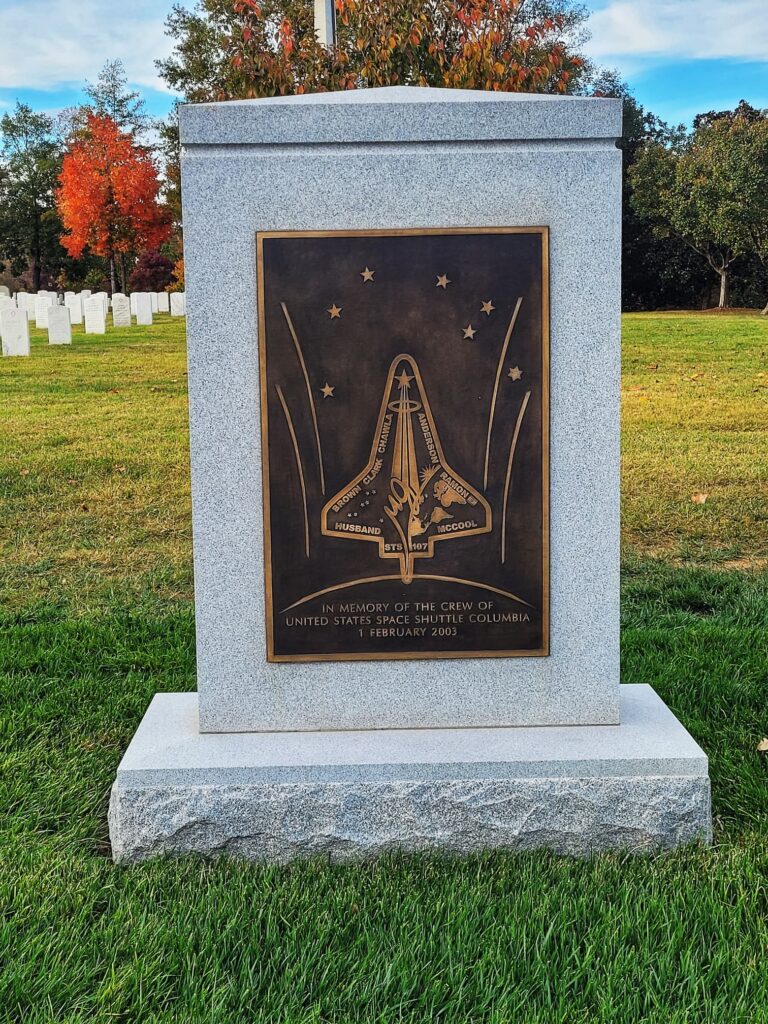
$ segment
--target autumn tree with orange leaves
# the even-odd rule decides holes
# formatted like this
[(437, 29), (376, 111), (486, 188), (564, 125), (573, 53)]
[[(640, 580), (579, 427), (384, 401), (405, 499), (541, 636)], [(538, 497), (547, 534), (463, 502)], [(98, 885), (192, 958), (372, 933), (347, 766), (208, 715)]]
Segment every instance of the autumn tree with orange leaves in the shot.
[(380, 86), (403, 85), (556, 93), (570, 92), (589, 69), (573, 48), (580, 22), (580, 7), (564, 0), (337, 0), (337, 46), (324, 50), (314, 34), (313, 5), (305, 0), (201, 0), (194, 13), (175, 6), (166, 26), (169, 34), (177, 41), (173, 56), (157, 63), (166, 81), (189, 100), (232, 99)]
[(125, 255), (158, 249), (169, 236), (170, 220), (168, 213), (158, 202), (159, 183), (156, 169), (148, 150), (135, 142), (128, 132), (122, 131), (111, 117), (89, 113), (83, 129), (70, 143), (64, 156), (56, 199), (58, 210), (66, 232), (62, 239), (63, 246), (71, 256), (79, 257), (86, 248), (109, 261), (111, 289), (115, 291), (115, 268), (118, 263), (122, 290), (126, 287)]

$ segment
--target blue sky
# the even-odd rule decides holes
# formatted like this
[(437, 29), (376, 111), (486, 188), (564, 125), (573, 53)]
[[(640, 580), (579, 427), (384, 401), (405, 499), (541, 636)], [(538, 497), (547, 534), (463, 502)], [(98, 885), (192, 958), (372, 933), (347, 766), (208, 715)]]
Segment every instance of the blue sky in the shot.
[[(592, 14), (587, 52), (600, 64), (619, 70), (639, 101), (664, 119), (689, 123), (697, 111), (733, 107), (742, 97), (757, 106), (768, 107), (768, 0), (586, 0)], [(12, 106), (17, 98), (39, 109), (54, 111), (82, 100), (82, 80), (94, 80), (106, 59), (122, 58), (132, 84), (144, 94), (150, 114), (163, 116), (174, 101), (155, 71), (153, 61), (168, 54), (171, 43), (163, 33), (163, 22), (171, 0), (134, 0), (120, 8), (111, 0), (0, 0), (0, 112)]]

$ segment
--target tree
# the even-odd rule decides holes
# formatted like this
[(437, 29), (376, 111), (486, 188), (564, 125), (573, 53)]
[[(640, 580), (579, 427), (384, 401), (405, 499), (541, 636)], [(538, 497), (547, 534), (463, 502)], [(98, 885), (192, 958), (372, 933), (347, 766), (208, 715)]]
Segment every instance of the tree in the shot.
[(202, 0), (192, 13), (177, 5), (167, 20), (167, 31), (177, 43), (172, 57), (157, 64), (168, 84), (192, 101), (290, 94), (381, 85), (408, 84), (517, 91), (569, 92), (587, 71), (587, 63), (572, 51), (587, 15), (583, 8), (570, 0), (384, 0), (337, 0), (338, 30), (337, 47), (325, 51), (315, 37), (312, 5), (302, 0)]
[(172, 282), (174, 267), (173, 262), (161, 253), (156, 251), (143, 253), (140, 257), (130, 277), (128, 284), (130, 291), (158, 291), (165, 290)]
[[(128, 253), (159, 249), (169, 234), (169, 215), (158, 203), (159, 184), (156, 169), (146, 148), (137, 144), (129, 133), (121, 131), (111, 118), (88, 113), (84, 134), (73, 138), (63, 160), (57, 204), (66, 233), (61, 242), (71, 255), (79, 256), (87, 246), (96, 254), (109, 260), (111, 290), (115, 291), (115, 259)], [(121, 288), (126, 286), (124, 259), (120, 259)]]
[(127, 90), (127, 78), (122, 61), (118, 60), (107, 60), (99, 74), (95, 84), (86, 83), (84, 90), (91, 102), (86, 108), (97, 115), (110, 118), (120, 129), (138, 135), (146, 128), (149, 118), (145, 109), (145, 104), (138, 91)]
[(27, 104), (17, 103), (14, 113), (5, 114), (0, 121), (1, 142), (0, 147), (0, 257), (9, 260), (16, 274), (26, 269), (30, 287), (35, 291), (40, 288), (42, 279), (55, 272), (63, 252), (59, 244), (61, 225), (57, 214), (54, 196), (61, 164), (62, 144), (56, 134), (53, 120), (45, 114), (34, 113)]
[(623, 131), (618, 143), (622, 153), (622, 309), (631, 310), (700, 305), (709, 291), (709, 274), (699, 257), (675, 235), (661, 238), (654, 232), (652, 222), (638, 214), (631, 201), (630, 172), (636, 158), (647, 142), (675, 145), (684, 140), (686, 134), (684, 126), (670, 126), (642, 107), (633, 96), (625, 82), (613, 71), (602, 71), (587, 82), (584, 91), (593, 95), (620, 98), (623, 103)]
[(704, 115), (690, 136), (683, 139), (664, 140), (652, 139), (642, 147), (630, 172), (633, 207), (639, 215), (651, 221), (659, 237), (677, 236), (707, 261), (720, 279), (719, 308), (727, 306), (732, 265), (742, 255), (761, 252), (768, 258), (765, 247), (768, 236), (768, 140), (766, 118), (747, 116), (738, 108), (729, 115)]
[(185, 289), (185, 283), (184, 260), (181, 256), (174, 265), (172, 274), (173, 280), (166, 290), (170, 292), (183, 292)]
[[(700, 134), (705, 136), (707, 149), (710, 155), (710, 172), (713, 188), (719, 197), (720, 215), (733, 233), (741, 252), (754, 255), (764, 267), (768, 267), (768, 117), (742, 101), (734, 116), (717, 115), (706, 121), (700, 129)], [(762, 313), (768, 316), (768, 303)]]
[(176, 103), (165, 121), (157, 125), (160, 140), (159, 153), (162, 163), (162, 171), (161, 194), (163, 202), (170, 212), (175, 234), (180, 237), (182, 218), (180, 154), (178, 103)]

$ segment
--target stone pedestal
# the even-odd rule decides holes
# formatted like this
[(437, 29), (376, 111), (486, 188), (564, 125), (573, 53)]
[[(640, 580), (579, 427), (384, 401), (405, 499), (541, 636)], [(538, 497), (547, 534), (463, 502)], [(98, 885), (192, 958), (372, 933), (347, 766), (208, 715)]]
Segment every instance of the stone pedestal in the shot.
[(337, 860), (362, 859), (393, 851), (435, 850), (459, 855), (494, 848), (520, 851), (542, 848), (580, 856), (613, 849), (651, 851), (711, 837), (710, 802), (706, 756), (648, 685), (621, 687), (621, 726), (441, 730), (437, 729), (285, 733), (201, 734), (196, 694), (157, 694), (120, 766), (111, 799), (110, 822), (114, 858), (122, 863), (182, 853), (225, 854), (281, 862), (297, 857), (322, 856)]
[[(181, 107), (180, 126), (185, 236), (198, 694), (157, 696), (119, 768), (109, 817), (115, 856), (123, 862), (170, 852), (229, 853), (277, 861), (316, 853), (344, 859), (398, 850), (550, 849), (580, 854), (607, 849), (667, 848), (711, 834), (706, 756), (648, 687), (619, 686), (619, 419), (620, 351), (621, 101), (604, 99), (394, 88)], [(493, 358), (495, 376), (538, 381), (544, 485), (529, 488), (546, 570), (546, 589), (520, 603), (547, 618), (546, 641), (538, 650), (520, 650), (510, 629), (510, 647), (453, 649), (445, 657), (410, 649), (401, 661), (378, 653), (363, 661), (344, 649), (285, 661), (268, 643), (272, 624), (295, 605), (270, 603), (275, 574), (270, 529), (303, 506), (305, 535), (289, 534), (310, 575), (327, 574), (332, 591), (362, 583), (400, 588), (405, 602), (428, 580), (393, 576), (367, 553), (341, 567), (323, 518), (328, 500), (361, 467), (343, 462), (342, 432), (321, 417), (347, 400), (336, 376), (323, 366), (323, 316), (341, 329), (348, 359), (359, 359), (371, 378), (387, 370), (366, 364), (376, 319), (355, 328), (352, 314), (386, 279), (384, 264), (367, 264), (361, 251), (338, 277), (359, 292), (312, 294), (302, 350), (282, 292), (288, 273), (265, 285), (269, 237), (327, 235), (481, 234), (511, 230), (540, 235), (542, 256), (506, 361), (503, 323), (491, 329), (490, 310), (508, 319), (523, 286), (510, 283), (522, 261), (490, 259), (480, 243), (472, 268), (502, 267), (491, 297), (481, 276), (456, 310), (451, 343)], [(490, 434), (471, 440), (461, 415), (442, 414), (438, 425), (460, 456), (453, 481), (476, 504), (493, 510), (494, 545), (508, 508), (516, 524), (511, 550), (525, 557), (527, 515), (505, 488), (503, 505), (492, 494), (504, 467), (488, 478)], [(412, 353), (419, 344), (434, 381), (448, 344), (437, 353), (436, 329), (409, 289), (398, 287), (386, 315), (400, 387), (421, 385)], [(290, 480), (290, 499), (266, 515), (262, 434), (272, 402), (274, 436), (294, 445), (270, 471)], [(465, 405), (493, 423), (496, 395), (493, 373), (466, 360), (466, 373), (441, 378), (443, 409), (453, 378), (467, 388)], [(430, 257), (427, 294), (456, 297), (471, 263), (456, 256), (450, 273)], [(283, 332), (284, 372), (268, 387), (267, 339), (273, 336), (258, 296)], [(515, 560), (502, 554), (495, 595), (515, 598)], [(304, 268), (307, 295), (314, 285), (307, 244), (295, 240), (288, 266)], [(315, 475), (321, 436), (341, 462), (328, 470), (329, 489)], [(475, 563), (462, 576), (443, 563), (431, 579), (476, 587)], [(520, 353), (536, 332), (543, 356), (535, 378)], [(426, 400), (393, 402), (387, 390), (381, 409), (422, 409), (432, 443)], [(171, 315), (184, 312), (184, 297), (171, 292)], [(306, 581), (307, 602), (327, 591)], [(308, 629), (320, 618), (317, 606), (308, 604)], [(346, 396), (362, 379), (348, 373)], [(401, 471), (381, 472), (394, 487)], [(527, 311), (537, 305), (540, 329)]]

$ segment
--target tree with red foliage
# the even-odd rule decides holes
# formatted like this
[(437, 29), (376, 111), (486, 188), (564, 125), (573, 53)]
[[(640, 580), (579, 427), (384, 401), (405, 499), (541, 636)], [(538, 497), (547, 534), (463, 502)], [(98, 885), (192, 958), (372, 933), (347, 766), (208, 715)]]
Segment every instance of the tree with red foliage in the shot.
[(585, 61), (574, 52), (582, 16), (580, 7), (565, 0), (336, 0), (337, 38), (335, 46), (325, 49), (316, 38), (312, 5), (304, 0), (201, 0), (193, 13), (175, 5), (166, 25), (169, 34), (177, 41), (173, 56), (157, 63), (165, 80), (192, 101), (296, 94), (376, 86), (405, 85), (534, 92), (570, 92), (589, 70)]
[(173, 281), (174, 263), (159, 251), (143, 253), (139, 258), (129, 278), (128, 285), (130, 291), (146, 291), (155, 292), (164, 290)]
[(532, 20), (522, 17), (523, 0), (435, 0), (427, 5), (420, 0), (336, 0), (340, 44), (327, 53), (316, 40), (313, 24), (285, 15), (280, 21), (275, 42), (270, 37), (274, 19), (264, 0), (234, 0), (235, 13), (243, 20), (239, 39), (235, 40), (232, 64), (242, 95), (264, 95), (266, 85), (274, 93), (285, 94), (311, 91), (405, 84), (502, 91), (565, 92), (571, 75), (583, 64), (579, 57), (569, 54), (559, 32), (561, 26), (556, 18)]
[(147, 149), (137, 144), (129, 133), (122, 131), (110, 117), (88, 113), (83, 131), (72, 140), (64, 157), (57, 196), (57, 206), (66, 232), (61, 241), (70, 256), (79, 257), (87, 245), (94, 254), (104, 257), (109, 261), (111, 288), (115, 292), (115, 259), (120, 256), (121, 286), (125, 290), (124, 254), (157, 249), (168, 238), (171, 218), (158, 202), (159, 183), (155, 166)]

